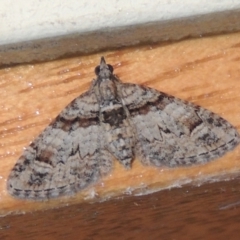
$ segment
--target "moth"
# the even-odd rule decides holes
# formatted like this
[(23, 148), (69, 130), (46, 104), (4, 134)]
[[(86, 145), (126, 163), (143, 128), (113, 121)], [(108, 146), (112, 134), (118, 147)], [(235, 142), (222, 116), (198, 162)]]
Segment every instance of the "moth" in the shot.
[(89, 90), (72, 101), (56, 118), (25, 150), (11, 171), (7, 183), (7, 189), (12, 196), (25, 199), (46, 199), (75, 193), (85, 188), (109, 173), (112, 169), (115, 158), (127, 169), (131, 168), (132, 161), (136, 156), (144, 165), (173, 167), (188, 166), (206, 163), (223, 155), (234, 148), (240, 141), (240, 137), (236, 129), (228, 122), (216, 114), (201, 107), (148, 87), (130, 83), (124, 83), (113, 74), (113, 67), (105, 62), (103, 56), (100, 61), (100, 65), (95, 68), (96, 77), (93, 81)]

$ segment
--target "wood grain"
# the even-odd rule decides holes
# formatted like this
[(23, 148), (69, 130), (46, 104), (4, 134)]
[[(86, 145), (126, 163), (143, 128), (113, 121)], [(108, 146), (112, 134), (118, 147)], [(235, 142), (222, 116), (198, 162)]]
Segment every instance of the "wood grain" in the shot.
[[(9, 196), (6, 190), (6, 179), (11, 169), (22, 151), (23, 147), (28, 145), (70, 101), (89, 88), (90, 83), (94, 76), (94, 68), (99, 62), (99, 56), (104, 55), (108, 63), (114, 66), (116, 74), (125, 82), (132, 82), (146, 85), (181, 98), (191, 101), (217, 113), (229, 121), (240, 130), (240, 81), (239, 61), (240, 57), (240, 33), (233, 34), (188, 40), (174, 43), (150, 45), (105, 52), (89, 56), (83, 56), (44, 63), (24, 65), (1, 69), (0, 74), (1, 111), (0, 122), (0, 167), (1, 171), (0, 186), (0, 212), (4, 217), (0, 219), (0, 238), (5, 239), (43, 239), (54, 239), (53, 236), (68, 236), (74, 239), (77, 235), (84, 239), (110, 239), (110, 237), (130, 239), (141, 236), (150, 236), (154, 239), (161, 236), (182, 239), (181, 235), (189, 233), (193, 240), (196, 233), (199, 236), (219, 236), (219, 239), (239, 227), (239, 211), (237, 202), (240, 198), (238, 180), (224, 181), (212, 184), (205, 184), (210, 181), (228, 180), (237, 176), (240, 166), (240, 147), (218, 160), (205, 165), (188, 168), (168, 169), (158, 169), (151, 167), (143, 167), (136, 158), (130, 171), (124, 169), (115, 161), (114, 171), (97, 184), (74, 196), (42, 202), (20, 201)], [(224, 203), (236, 208), (233, 213), (229, 208), (220, 211), (219, 206)], [(154, 194), (139, 197), (133, 196), (149, 193), (170, 187), (171, 191), (163, 190)], [(9, 215), (9, 213), (30, 212), (25, 215)], [(180, 189), (172, 189), (175, 186), (181, 186), (187, 183), (192, 183)], [(118, 196), (125, 196), (120, 199), (107, 200)], [(225, 222), (232, 226), (226, 228)], [(199, 188), (192, 185), (200, 185), (204, 185)]]
[(239, 240), (240, 212), (240, 190), (239, 179), (232, 181), (207, 184), (200, 187), (185, 186), (184, 188), (177, 188), (170, 190), (165, 190), (153, 194), (142, 196), (128, 196), (118, 199), (113, 199), (103, 202), (95, 204), (83, 203), (62, 208), (35, 212), (22, 215), (10, 215), (0, 219), (0, 236), (2, 240), (15, 239), (48, 240), (57, 239), (82, 239), (86, 240), (99, 239), (148, 239), (152, 240), (159, 239), (216, 239), (223, 240), (228, 239), (235, 240)]

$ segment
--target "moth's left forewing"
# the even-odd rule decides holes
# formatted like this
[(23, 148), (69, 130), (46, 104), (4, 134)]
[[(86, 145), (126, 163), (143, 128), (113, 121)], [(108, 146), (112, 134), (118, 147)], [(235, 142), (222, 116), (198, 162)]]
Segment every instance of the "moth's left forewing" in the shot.
[(7, 186), (9, 193), (15, 197), (20, 198), (25, 198), (37, 200), (50, 198), (74, 193), (86, 187), (90, 184), (98, 180), (101, 176), (106, 174), (111, 170), (113, 158), (104, 148), (101, 140), (102, 132), (98, 118), (99, 106), (94, 93), (90, 90), (72, 101), (40, 135), (26, 149), (18, 160), (11, 172), (8, 179)]

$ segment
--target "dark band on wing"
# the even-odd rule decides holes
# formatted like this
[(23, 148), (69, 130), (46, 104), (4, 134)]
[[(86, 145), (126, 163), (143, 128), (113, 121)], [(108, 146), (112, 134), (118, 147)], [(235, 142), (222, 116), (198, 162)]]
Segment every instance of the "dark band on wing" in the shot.
[(194, 110), (191, 115), (192, 116), (190, 116), (186, 119), (184, 120), (186, 121), (182, 121), (182, 124), (188, 127), (190, 133), (196, 128), (203, 123), (203, 121), (199, 116), (197, 113), (197, 108), (195, 112)]
[[(145, 105), (132, 109), (130, 107), (129, 111), (131, 116), (133, 117), (137, 115), (145, 115), (149, 112), (154, 110), (155, 111), (164, 111), (165, 107), (172, 103), (176, 101), (176, 100), (177, 99), (172, 96), (161, 92), (158, 97), (157, 100), (153, 101), (152, 102), (150, 98), (149, 100)], [(192, 111), (192, 116), (187, 118), (184, 121), (183, 119), (181, 120), (183, 125), (187, 126), (191, 133), (195, 128), (203, 123), (203, 121), (197, 113), (198, 109), (197, 105), (195, 111)]]
[(175, 98), (167, 94), (163, 93), (161, 93), (156, 100), (153, 101), (152, 102), (150, 98), (145, 104), (135, 108), (131, 108), (131, 106), (127, 105), (127, 109), (128, 108), (131, 115), (131, 116), (135, 116), (141, 114), (141, 115), (145, 115), (155, 107), (158, 110), (164, 110), (164, 108), (172, 102), (173, 102)]
[(55, 128), (62, 129), (62, 130), (67, 132), (72, 130), (72, 129), (74, 130), (78, 128), (86, 128), (90, 126), (97, 125), (99, 124), (99, 119), (98, 117), (88, 118), (83, 118), (77, 117), (72, 119), (68, 119), (61, 117), (63, 116), (58, 116), (55, 122), (53, 124), (52, 122), (52, 127)]
[[(35, 161), (43, 162), (52, 166), (53, 165), (51, 160), (54, 156), (54, 153), (51, 151), (46, 149), (46, 150), (39, 152), (41, 153), (37, 155)], [(37, 152), (38, 152), (37, 148), (36, 151)]]

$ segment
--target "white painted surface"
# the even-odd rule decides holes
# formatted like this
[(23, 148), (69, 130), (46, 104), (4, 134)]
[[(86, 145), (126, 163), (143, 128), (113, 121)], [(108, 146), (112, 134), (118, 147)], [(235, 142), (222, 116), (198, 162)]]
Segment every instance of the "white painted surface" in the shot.
[(23, 42), (26, 41), (71, 34), (76, 33), (80, 34), (84, 33), (97, 31), (106, 28), (124, 27), (132, 25), (139, 25), (157, 21), (158, 22), (185, 17), (232, 10), (240, 8), (240, 0), (187, 0), (183, 1), (179, 0), (156, 0), (152, 1), (146, 0), (110, 0), (67, 0), (56, 0), (52, 1), (46, 0), (6, 0), (0, 2), (0, 45)]

